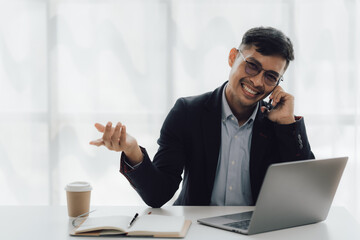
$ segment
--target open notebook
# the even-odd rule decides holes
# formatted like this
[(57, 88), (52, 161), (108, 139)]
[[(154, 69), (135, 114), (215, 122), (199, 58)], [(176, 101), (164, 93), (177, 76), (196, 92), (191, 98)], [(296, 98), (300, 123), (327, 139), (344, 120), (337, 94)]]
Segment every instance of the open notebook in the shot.
[(89, 217), (84, 220), (79, 227), (76, 228), (69, 234), (75, 236), (95, 236), (114, 235), (137, 236), (162, 237), (184, 238), (191, 224), (191, 220), (187, 220), (182, 216), (165, 216), (152, 214), (150, 215), (143, 215), (138, 217), (131, 227), (128, 227), (129, 223), (133, 218), (129, 216), (117, 216), (95, 217)]

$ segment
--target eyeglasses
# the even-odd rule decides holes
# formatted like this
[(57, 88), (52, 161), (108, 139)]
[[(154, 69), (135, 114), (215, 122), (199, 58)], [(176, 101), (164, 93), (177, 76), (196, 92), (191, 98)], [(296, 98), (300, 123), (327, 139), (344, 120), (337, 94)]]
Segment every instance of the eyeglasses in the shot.
[(270, 86), (276, 86), (281, 82), (279, 81), (283, 81), (283, 76), (278, 73), (274, 71), (270, 70), (266, 70), (262, 68), (261, 64), (246, 60), (241, 51), (239, 49), (239, 52), (245, 63), (245, 71), (248, 75), (253, 76), (255, 76), (264, 71), (263, 77), (266, 84)]
[[(97, 210), (95, 209), (93, 210), (92, 210), (88, 212), (82, 214), (76, 217), (72, 220), (72, 223), (73, 227), (77, 227), (84, 222), (85, 219), (83, 218), (86, 217), (91, 213)], [(79, 223), (76, 221), (81, 220), (81, 222)]]

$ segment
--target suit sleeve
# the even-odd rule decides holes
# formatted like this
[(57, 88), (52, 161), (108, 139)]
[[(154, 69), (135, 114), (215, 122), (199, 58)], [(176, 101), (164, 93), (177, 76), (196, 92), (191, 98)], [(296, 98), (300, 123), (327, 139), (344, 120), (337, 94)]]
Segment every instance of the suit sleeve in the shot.
[(287, 161), (295, 161), (300, 160), (315, 159), (314, 155), (311, 150), (308, 140), (305, 127), (304, 118), (296, 117), (296, 122), (292, 124), (286, 125), (278, 125), (280, 124), (275, 125), (275, 132), (278, 143), (279, 150), (282, 160)]
[(185, 102), (180, 98), (169, 113), (165, 120), (160, 133), (160, 137), (158, 141), (159, 147), (158, 151), (155, 156), (153, 162), (150, 159), (145, 149), (141, 147), (144, 157), (143, 161), (139, 166), (134, 169), (130, 169), (125, 163), (127, 159), (126, 155), (122, 152), (120, 164), (120, 172), (128, 179), (130, 183), (148, 205), (152, 207), (160, 207), (172, 198), (179, 186), (182, 179), (181, 175), (183, 171), (185, 159), (184, 146), (185, 136), (186, 130), (185, 125), (186, 113)]

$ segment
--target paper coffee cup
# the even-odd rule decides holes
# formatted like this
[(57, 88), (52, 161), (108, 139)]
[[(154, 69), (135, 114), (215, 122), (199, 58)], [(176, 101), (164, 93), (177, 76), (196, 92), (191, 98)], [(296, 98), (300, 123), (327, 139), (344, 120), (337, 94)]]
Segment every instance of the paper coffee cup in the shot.
[(67, 194), (67, 199), (68, 215), (71, 217), (76, 217), (87, 212), (89, 212), (90, 206), (91, 191), (92, 189), (91, 185), (87, 182), (77, 181), (78, 182), (73, 182), (66, 185), (65, 189)]

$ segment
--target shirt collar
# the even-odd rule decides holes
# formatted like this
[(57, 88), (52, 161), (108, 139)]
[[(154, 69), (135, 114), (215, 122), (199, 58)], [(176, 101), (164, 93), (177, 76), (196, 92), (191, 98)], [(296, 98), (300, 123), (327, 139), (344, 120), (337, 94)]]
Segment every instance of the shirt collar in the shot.
[[(222, 120), (225, 121), (230, 117), (232, 116), (236, 117), (235, 116), (230, 108), (230, 107), (226, 99), (225, 95), (225, 91), (228, 84), (226, 84), (223, 90), (222, 97)], [(259, 102), (258, 102), (252, 114), (249, 118), (244, 124), (245, 126), (247, 123), (251, 123), (255, 120), (256, 114), (258, 110), (259, 106)]]

